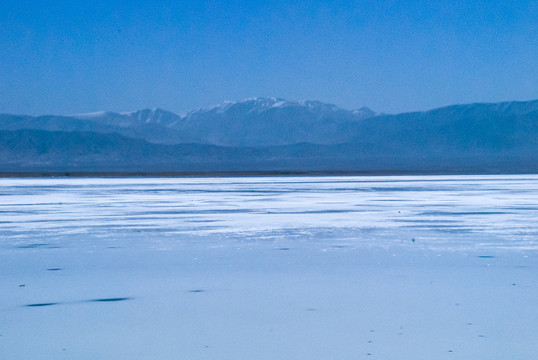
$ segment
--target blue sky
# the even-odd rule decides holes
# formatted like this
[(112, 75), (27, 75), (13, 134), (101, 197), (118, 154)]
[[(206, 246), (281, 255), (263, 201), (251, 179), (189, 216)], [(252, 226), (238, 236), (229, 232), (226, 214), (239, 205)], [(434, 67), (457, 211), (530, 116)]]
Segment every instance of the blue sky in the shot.
[(538, 92), (538, 1), (437, 1), (433, 0), (325, 1), (238, 1), (27, 1), (1, 0), (0, 8), (0, 113), (65, 114), (102, 110), (123, 111), (159, 107), (178, 113), (231, 100), (260, 96), (296, 100), (307, 99), (324, 101), (350, 109), (367, 106), (377, 111), (392, 113), (426, 109), (458, 103), (537, 99)]

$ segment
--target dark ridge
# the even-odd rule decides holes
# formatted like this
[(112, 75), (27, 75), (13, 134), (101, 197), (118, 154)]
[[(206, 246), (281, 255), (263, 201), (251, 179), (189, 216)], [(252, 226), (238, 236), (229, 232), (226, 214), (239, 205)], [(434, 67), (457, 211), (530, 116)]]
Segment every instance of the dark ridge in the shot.
[(530, 171), (503, 171), (477, 170), (473, 171), (444, 169), (446, 170), (351, 170), (335, 171), (331, 170), (323, 171), (217, 171), (120, 171), (84, 171), (62, 172), (28, 172), (24, 171), (18, 172), (0, 172), (0, 178), (50, 178), (61, 177), (84, 178), (101, 178), (144, 177), (242, 177), (285, 176), (363, 176), (387, 176), (410, 175), (473, 175), (494, 174), (501, 175), (524, 174), (533, 174), (536, 172)]

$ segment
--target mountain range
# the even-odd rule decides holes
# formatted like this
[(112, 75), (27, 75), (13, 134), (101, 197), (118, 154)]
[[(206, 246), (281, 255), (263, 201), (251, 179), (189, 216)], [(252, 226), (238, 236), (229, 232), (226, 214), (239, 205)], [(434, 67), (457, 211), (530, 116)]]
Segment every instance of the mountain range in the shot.
[(351, 111), (317, 101), (288, 101), (281, 99), (255, 98), (237, 102), (230, 102), (180, 115), (160, 109), (147, 109), (126, 113), (102, 112), (64, 116), (51, 115), (39, 116), (0, 114), (0, 172), (62, 172), (79, 171), (102, 172), (120, 171), (133, 172), (247, 171), (333, 171), (475, 173), (538, 172), (538, 101), (469, 104), (449, 106), (428, 111), (390, 115), (377, 113), (365, 107)]

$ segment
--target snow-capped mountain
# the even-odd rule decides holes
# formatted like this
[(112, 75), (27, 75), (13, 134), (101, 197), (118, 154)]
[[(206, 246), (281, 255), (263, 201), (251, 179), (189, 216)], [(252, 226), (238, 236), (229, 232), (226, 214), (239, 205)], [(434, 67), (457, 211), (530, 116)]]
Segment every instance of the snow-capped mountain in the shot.
[(255, 98), (237, 102), (227, 102), (214, 107), (196, 110), (182, 116), (159, 109), (148, 109), (127, 113), (102, 112), (69, 116), (44, 116), (0, 115), (0, 171), (74, 169), (95, 171), (99, 169), (114, 170), (182, 171), (271, 170), (309, 170), (447, 172), (538, 172), (538, 101), (456, 105), (427, 111), (389, 115), (377, 114), (366, 108), (350, 111), (316, 101), (288, 101), (281, 99)]
[(103, 133), (118, 133), (126, 136), (143, 139), (155, 143), (173, 144), (182, 143), (196, 143), (229, 146), (255, 146), (286, 145), (303, 142), (322, 144), (332, 144), (341, 143), (351, 139), (352, 129), (358, 121), (376, 115), (373, 111), (365, 108), (355, 111), (344, 110), (334, 105), (313, 101), (288, 101), (281, 99), (253, 98), (237, 102), (228, 102), (209, 108), (205, 108), (190, 112), (183, 116), (159, 109), (146, 109), (127, 113), (101, 112), (68, 116), (44, 116), (38, 117), (1, 115), (0, 130), (33, 129), (38, 130), (93, 131)]
[(183, 140), (188, 141), (226, 146), (255, 146), (286, 145), (304, 142), (320, 144), (333, 144), (342, 143), (350, 139), (351, 130), (359, 121), (376, 114), (363, 111), (356, 113), (342, 109), (334, 105), (326, 104), (316, 101), (288, 101), (281, 99), (254, 98), (238, 102), (227, 102), (211, 108), (197, 110), (189, 113), (172, 127), (184, 134), (189, 134), (191, 137)]

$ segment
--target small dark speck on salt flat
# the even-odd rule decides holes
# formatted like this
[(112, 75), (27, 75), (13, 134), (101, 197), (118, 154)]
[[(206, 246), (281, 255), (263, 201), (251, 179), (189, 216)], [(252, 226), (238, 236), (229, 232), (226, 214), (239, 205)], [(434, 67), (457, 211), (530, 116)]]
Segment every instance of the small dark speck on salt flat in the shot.
[(25, 284), (20, 284), (19, 287), (24, 287), (27, 285)]
[(284, 248), (279, 248), (280, 251), (287, 251), (291, 249), (289, 248), (282, 247)]
[(191, 290), (188, 292), (193, 293), (202, 293), (206, 291), (202, 289), (193, 289), (195, 290)]
[(477, 257), (480, 258), (485, 258), (489, 259), (491, 258), (495, 258), (495, 256), (487, 255), (481, 255)]
[(62, 268), (48, 268), (47, 271), (58, 271), (62, 270)]

